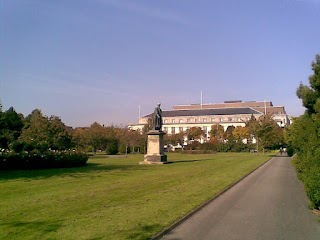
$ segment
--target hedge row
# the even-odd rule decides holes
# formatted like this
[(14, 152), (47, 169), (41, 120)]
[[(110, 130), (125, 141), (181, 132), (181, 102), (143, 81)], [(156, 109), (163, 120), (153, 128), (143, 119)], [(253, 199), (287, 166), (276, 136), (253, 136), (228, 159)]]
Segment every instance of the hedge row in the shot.
[(14, 152), (0, 152), (0, 170), (17, 169), (32, 169), (55, 168), (63, 168), (85, 166), (89, 156), (86, 154), (81, 152), (67, 151), (49, 151), (43, 152), (33, 151), (31, 152), (22, 152), (18, 153)]
[(296, 155), (294, 158), (294, 165), (295, 165), (298, 172), (298, 175), (304, 184), (306, 192), (307, 195), (310, 200), (310, 207), (313, 208), (320, 209), (320, 159), (319, 161), (320, 154), (314, 154), (316, 153), (313, 154), (309, 156), (303, 155)]

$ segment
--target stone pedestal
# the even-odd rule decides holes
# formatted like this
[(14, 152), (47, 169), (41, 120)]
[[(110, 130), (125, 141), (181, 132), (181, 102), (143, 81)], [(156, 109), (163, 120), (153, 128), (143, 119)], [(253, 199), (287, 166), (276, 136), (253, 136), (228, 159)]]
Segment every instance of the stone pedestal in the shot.
[(152, 130), (148, 132), (147, 153), (144, 157), (144, 161), (143, 162), (139, 162), (139, 164), (163, 164), (167, 163), (167, 157), (164, 152), (164, 147), (163, 138), (164, 132), (156, 130)]

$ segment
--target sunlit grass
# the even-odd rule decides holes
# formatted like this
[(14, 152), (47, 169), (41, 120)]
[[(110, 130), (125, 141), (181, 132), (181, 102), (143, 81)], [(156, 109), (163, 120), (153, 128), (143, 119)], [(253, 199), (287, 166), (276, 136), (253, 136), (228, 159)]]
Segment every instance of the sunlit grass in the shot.
[(173, 163), (164, 165), (138, 165), (138, 162), (143, 160), (143, 155), (130, 155), (126, 158), (110, 158), (101, 155), (90, 158), (86, 167), (66, 169), (58, 169), (0, 172), (0, 239), (147, 239), (171, 224), (264, 162), (270, 157), (266, 155), (239, 153), (240, 154), (209, 154), (203, 155), (169, 154), (168, 159)]

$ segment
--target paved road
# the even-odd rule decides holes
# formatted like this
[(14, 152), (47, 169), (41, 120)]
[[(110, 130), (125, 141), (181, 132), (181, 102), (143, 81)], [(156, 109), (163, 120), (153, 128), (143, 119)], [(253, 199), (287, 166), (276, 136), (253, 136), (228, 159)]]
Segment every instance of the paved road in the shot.
[(192, 240), (225, 240), (281, 240), (320, 240), (320, 223), (316, 221), (316, 217), (308, 208), (308, 201), (304, 192), (302, 183), (297, 179), (296, 173), (291, 163), (291, 158), (287, 157), (274, 157), (270, 161), (219, 197), (190, 218), (174, 229), (162, 238), (167, 240), (171, 239)]

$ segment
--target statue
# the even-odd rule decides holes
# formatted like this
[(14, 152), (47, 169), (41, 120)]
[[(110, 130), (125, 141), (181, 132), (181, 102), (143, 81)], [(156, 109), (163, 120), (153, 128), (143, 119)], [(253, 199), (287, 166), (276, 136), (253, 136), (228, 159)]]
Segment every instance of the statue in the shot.
[(158, 103), (156, 108), (155, 109), (152, 117), (153, 123), (152, 129), (154, 130), (158, 130), (161, 131), (162, 129), (162, 111), (160, 107), (160, 103)]
[(151, 117), (152, 119), (152, 131), (151, 129), (148, 133), (147, 149), (147, 153), (148, 154), (144, 155), (144, 162), (139, 162), (139, 164), (164, 164), (168, 163), (167, 158), (164, 151), (164, 142), (163, 137), (166, 133), (162, 131), (162, 111), (160, 107), (160, 103), (158, 103)]

